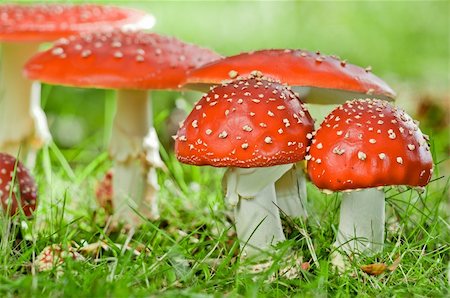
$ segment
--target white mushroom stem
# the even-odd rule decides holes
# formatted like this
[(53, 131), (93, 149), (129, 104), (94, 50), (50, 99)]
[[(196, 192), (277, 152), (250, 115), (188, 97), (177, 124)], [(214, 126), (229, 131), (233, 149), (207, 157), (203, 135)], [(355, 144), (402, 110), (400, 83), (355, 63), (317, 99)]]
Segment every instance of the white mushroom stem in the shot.
[(299, 164), (294, 164), (292, 168), (288, 171), (275, 183), (276, 195), (279, 208), (284, 214), (292, 218), (300, 218), (307, 219), (307, 200), (306, 181), (303, 167)]
[(0, 152), (6, 152), (16, 157), (20, 149), (20, 157), (29, 167), (33, 167), (36, 150), (52, 139), (47, 125), (47, 121), (44, 113), (40, 105), (40, 87), (39, 83), (33, 83), (23, 77), (22, 70), (25, 63), (31, 56), (37, 52), (39, 43), (2, 43), (1, 47), (0, 90)]
[(147, 91), (137, 90), (119, 90), (117, 98), (117, 109), (112, 130), (110, 148), (110, 154), (114, 162), (113, 195), (114, 219), (118, 222), (123, 222), (132, 226), (137, 225), (142, 221), (136, 211), (149, 218), (158, 217), (156, 196), (159, 189), (155, 168), (163, 165), (159, 155), (159, 142), (155, 131), (152, 125), (152, 117), (151, 108), (147, 95)]
[(383, 191), (374, 188), (364, 189), (365, 190), (347, 192), (343, 193), (340, 211), (340, 219), (338, 233), (335, 246), (343, 250), (348, 254), (357, 253), (361, 253), (368, 255), (382, 251), (384, 240), (385, 218), (385, 195)]
[(270, 248), (272, 245), (285, 240), (285, 236), (283, 232), (274, 184), (282, 175), (292, 167), (292, 164), (283, 165), (263, 168), (229, 168), (224, 177), (227, 187), (226, 200), (235, 205), (235, 222), (238, 238), (240, 241), (243, 256), (255, 255), (262, 250)]

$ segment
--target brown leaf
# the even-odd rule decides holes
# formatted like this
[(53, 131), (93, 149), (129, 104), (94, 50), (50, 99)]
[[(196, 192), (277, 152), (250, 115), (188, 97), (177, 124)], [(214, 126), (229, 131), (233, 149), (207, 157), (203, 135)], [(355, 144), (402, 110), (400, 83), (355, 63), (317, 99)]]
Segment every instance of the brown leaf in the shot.
[(383, 274), (387, 269), (388, 271), (388, 266), (384, 263), (373, 263), (375, 264), (364, 265), (360, 266), (360, 269), (366, 273), (370, 275), (374, 275), (377, 276)]

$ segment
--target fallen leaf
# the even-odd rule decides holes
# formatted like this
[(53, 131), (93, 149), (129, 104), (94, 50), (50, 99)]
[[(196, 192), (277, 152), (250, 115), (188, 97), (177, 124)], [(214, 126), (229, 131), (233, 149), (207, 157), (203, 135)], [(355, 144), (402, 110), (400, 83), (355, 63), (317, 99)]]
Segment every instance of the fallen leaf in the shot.
[(373, 263), (375, 264), (364, 265), (360, 266), (360, 269), (366, 273), (370, 275), (374, 275), (377, 276), (383, 274), (387, 269), (388, 271), (388, 266), (384, 263)]

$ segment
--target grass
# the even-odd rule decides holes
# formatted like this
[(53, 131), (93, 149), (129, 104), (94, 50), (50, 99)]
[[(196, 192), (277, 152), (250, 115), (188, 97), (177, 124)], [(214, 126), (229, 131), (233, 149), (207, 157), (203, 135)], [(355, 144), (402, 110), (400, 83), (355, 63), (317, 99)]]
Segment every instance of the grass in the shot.
[[(338, 218), (339, 195), (325, 195), (317, 191), (313, 185), (308, 186), (312, 215), (306, 223), (285, 218), (284, 225), (289, 240), (280, 244), (276, 253), (266, 256), (274, 261), (262, 272), (254, 272), (254, 260), (240, 260), (238, 246), (228, 209), (223, 205), (220, 181), (222, 170), (211, 168), (199, 168), (180, 165), (171, 154), (162, 153), (169, 170), (160, 173), (161, 197), (161, 220), (147, 223), (134, 234), (124, 233), (105, 234), (105, 216), (96, 207), (93, 191), (95, 182), (110, 166), (110, 162), (102, 154), (83, 167), (68, 168), (88, 158), (86, 153), (76, 154), (76, 158), (67, 161), (54, 145), (49, 147), (48, 154), (41, 153), (35, 173), (40, 187), (40, 207), (34, 221), (28, 223), (35, 237), (30, 238), (31, 232), (25, 233), (23, 241), (17, 243), (14, 232), (8, 237), (3, 233), (0, 255), (0, 297), (178, 297), (241, 296), (250, 297), (317, 296), (409, 296), (442, 297), (448, 294), (448, 275), (450, 232), (446, 207), (450, 182), (448, 177), (435, 177), (422, 195), (411, 189), (386, 189), (388, 221), (385, 250), (375, 257), (355, 260), (349, 274), (339, 275), (331, 266), (329, 260)], [(76, 247), (82, 247), (103, 240), (110, 248), (93, 254), (83, 253), (85, 259), (77, 262), (67, 257), (63, 265), (46, 272), (39, 272), (32, 269), (31, 263), (46, 246), (53, 244)], [(395, 259), (401, 259), (398, 268), (378, 276), (371, 276), (360, 270), (360, 265), (381, 262), (392, 264)], [(311, 265), (308, 269), (299, 271), (294, 279), (288, 279), (285, 267), (295, 266), (292, 254)], [(140, 251), (140, 256), (122, 248), (125, 244)], [(3, 226), (9, 222), (3, 218)], [(49, 177), (44, 174), (50, 170)]]
[[(105, 232), (105, 212), (97, 207), (94, 196), (95, 184), (111, 165), (104, 150), (114, 110), (113, 92), (107, 91), (44, 86), (42, 100), (56, 144), (40, 152), (34, 174), (39, 185), (40, 203), (36, 216), (23, 232), (23, 241), (16, 241), (17, 225), (4, 218), (0, 218), (0, 297), (207, 297), (236, 296), (255, 297), (312, 296), (449, 297), (450, 256), (449, 143), (448, 111), (434, 107), (421, 114), (410, 103), (420, 103), (430, 96), (433, 102), (446, 102), (450, 88), (448, 80), (449, 34), (448, 2), (322, 2), (318, 1), (266, 2), (227, 2), (127, 1), (120, 4), (141, 8), (153, 13), (158, 21), (154, 31), (210, 47), (223, 54), (233, 54), (247, 50), (263, 48), (303, 48), (338, 54), (359, 65), (372, 65), (375, 73), (388, 81), (399, 94), (398, 103), (422, 121), (421, 129), (430, 135), (436, 168), (433, 180), (422, 195), (411, 189), (386, 189), (387, 205), (387, 225), (384, 253), (369, 258), (354, 260), (349, 274), (340, 275), (330, 266), (330, 256), (338, 223), (339, 195), (323, 195), (313, 185), (308, 185), (311, 218), (305, 223), (284, 219), (288, 241), (279, 245), (265, 271), (254, 273), (254, 260), (240, 260), (233, 224), (229, 219), (230, 210), (223, 203), (221, 188), (222, 169), (189, 167), (180, 164), (173, 158), (167, 122), (175, 102), (188, 111), (198, 94), (154, 91), (155, 126), (165, 146), (160, 151), (169, 171), (159, 173), (161, 220), (147, 223), (134, 234)], [(110, 248), (93, 254), (84, 253), (85, 260), (77, 261), (67, 258), (62, 266), (46, 272), (35, 271), (31, 263), (45, 247), (54, 244), (81, 248), (103, 240)], [(390, 265), (400, 260), (397, 268), (377, 276), (371, 276), (360, 270), (360, 265), (382, 262)], [(285, 267), (294, 266), (293, 254), (311, 266), (290, 279), (286, 276)], [(121, 246), (125, 244), (139, 250), (140, 256)], [(12, 233), (5, 233), (10, 225)]]

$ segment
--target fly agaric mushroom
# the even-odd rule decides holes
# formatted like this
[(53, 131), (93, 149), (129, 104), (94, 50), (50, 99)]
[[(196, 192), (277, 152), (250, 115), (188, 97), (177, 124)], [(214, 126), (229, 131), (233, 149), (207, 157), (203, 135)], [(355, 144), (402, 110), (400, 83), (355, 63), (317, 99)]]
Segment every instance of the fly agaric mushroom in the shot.
[(56, 269), (58, 274), (63, 274), (61, 267), (67, 259), (71, 259), (74, 261), (82, 261), (86, 259), (79, 253), (70, 245), (66, 248), (63, 248), (61, 244), (52, 244), (52, 245), (45, 247), (41, 253), (37, 256), (35, 261), (33, 265), (34, 265), (39, 272), (48, 271)]
[(26, 168), (12, 156), (4, 153), (0, 153), (0, 195), (1, 207), (5, 213), (11, 216), (21, 212), (28, 217), (32, 215), (37, 205), (37, 189), (34, 180)]
[(317, 131), (311, 144), (307, 158), (308, 162), (308, 173), (313, 183), (320, 189), (331, 191), (344, 191), (342, 198), (339, 227), (335, 246), (341, 248), (346, 252), (359, 252), (366, 253), (382, 251), (384, 240), (385, 208), (385, 195), (381, 187), (393, 185), (425, 186), (431, 178), (433, 166), (432, 158), (426, 136), (422, 134), (415, 121), (403, 111), (382, 100), (374, 99), (360, 99), (347, 102), (337, 108), (327, 116)]
[[(329, 56), (323, 55), (318, 51), (314, 53), (304, 50), (278, 49), (268, 49), (244, 53), (224, 58), (205, 65), (190, 72), (183, 85), (189, 89), (204, 90), (208, 87), (241, 76), (245, 76), (255, 71), (263, 72), (265, 76), (269, 76), (288, 84), (294, 91), (298, 91), (302, 100), (307, 103), (320, 104), (341, 104), (348, 98), (352, 98), (370, 94), (386, 100), (393, 100), (395, 93), (386, 83), (372, 73), (370, 68), (362, 68), (342, 60), (335, 56)], [(294, 217), (306, 217), (307, 213), (304, 207), (306, 203), (306, 183), (303, 173), (303, 166), (295, 166), (277, 182), (276, 188), (279, 207), (288, 215)], [(319, 108), (310, 106), (310, 112), (316, 118), (321, 118), (323, 113)]]
[(225, 58), (205, 65), (190, 72), (184, 83), (187, 88), (203, 90), (213, 84), (219, 84), (225, 80), (233, 79), (239, 76), (245, 76), (256, 70), (262, 72), (265, 76), (269, 76), (286, 83), (293, 88), (302, 87), (308, 90), (300, 89), (301, 98), (309, 103), (332, 104), (339, 104), (350, 98), (364, 94), (374, 95), (381, 99), (390, 100), (395, 99), (395, 92), (381, 79), (371, 73), (370, 67), (365, 69), (342, 60), (335, 56), (329, 56), (323, 55), (318, 51), (314, 53), (304, 50), (278, 49), (269, 49), (243, 53)]
[(28, 78), (55, 84), (82, 87), (117, 89), (117, 110), (114, 121), (111, 141), (109, 151), (115, 162), (113, 180), (113, 203), (115, 220), (134, 225), (142, 219), (127, 205), (130, 204), (149, 218), (158, 217), (156, 194), (159, 188), (155, 168), (163, 166), (159, 154), (159, 142), (152, 124), (151, 104), (149, 106), (148, 89), (163, 89), (176, 90), (188, 70), (221, 57), (213, 51), (183, 42), (175, 38), (162, 36), (155, 33), (114, 31), (73, 36), (56, 43), (52, 48), (33, 57), (25, 66), (25, 73)]
[[(29, 58), (37, 52), (40, 43), (57, 39), (78, 32), (102, 30), (110, 30), (115, 28), (146, 29), (153, 27), (154, 20), (152, 16), (136, 10), (109, 6), (91, 5), (58, 5), (54, 4), (44, 5), (26, 5), (9, 4), (0, 6), (0, 38), (1, 46), (0, 89), (2, 93), (0, 100), (0, 151), (9, 153), (16, 156), (20, 150), (21, 155), (28, 166), (33, 166), (36, 150), (51, 139), (44, 112), (40, 106), (40, 85), (25, 79), (22, 74), (22, 67)], [(15, 123), (13, 128), (11, 123)]]
[(214, 88), (200, 99), (179, 130), (176, 136), (175, 149), (178, 160), (184, 163), (195, 165), (210, 165), (216, 167), (228, 167), (224, 179), (227, 186), (226, 195), (228, 201), (235, 206), (236, 231), (245, 254), (252, 254), (273, 244), (285, 240), (276, 199), (274, 182), (291, 168), (293, 163), (303, 159), (309, 142), (305, 136), (313, 130), (313, 121), (305, 107), (290, 89), (273, 80), (254, 76), (248, 78), (240, 79)]

